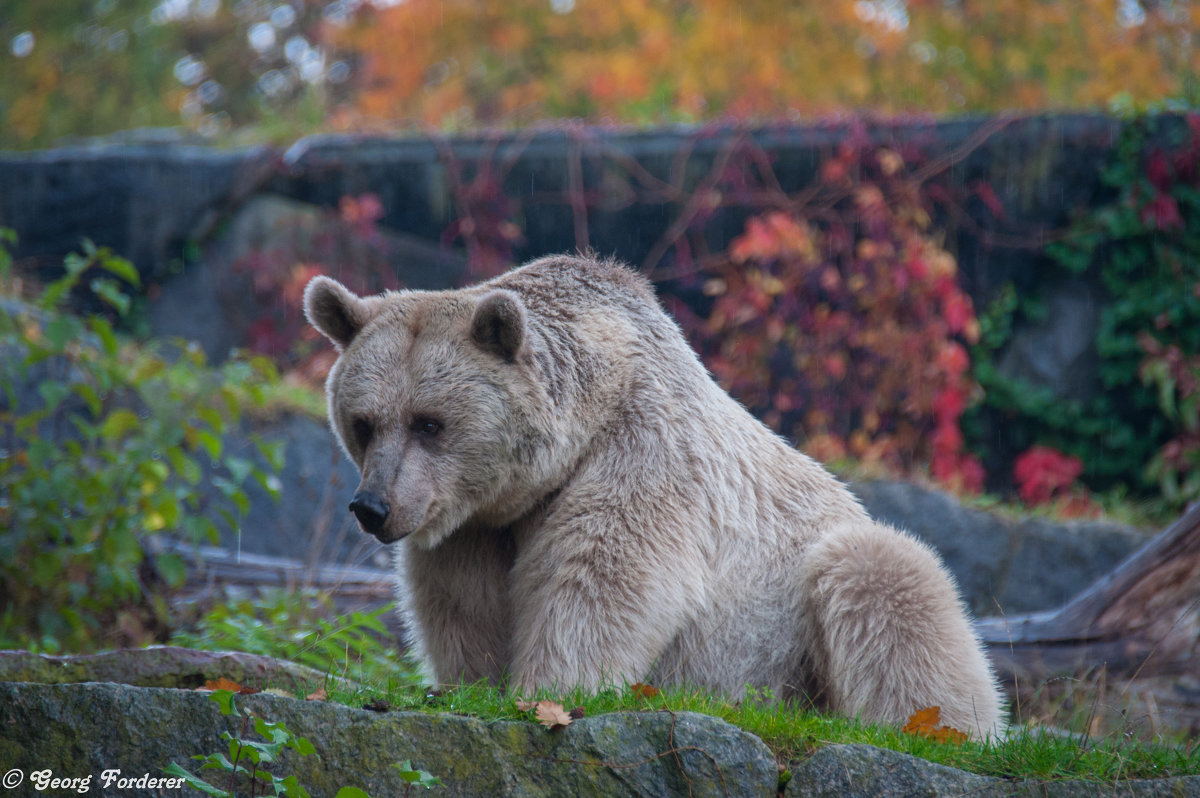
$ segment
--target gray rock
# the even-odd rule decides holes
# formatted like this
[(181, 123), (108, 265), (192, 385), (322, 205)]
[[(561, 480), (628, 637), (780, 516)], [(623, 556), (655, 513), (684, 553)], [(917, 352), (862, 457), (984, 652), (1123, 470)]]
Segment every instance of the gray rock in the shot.
[(976, 798), (998, 798), (1002, 796), (1027, 796), (1031, 798), (1102, 798), (1108, 796), (1177, 796), (1200, 795), (1200, 776), (1101, 783), (1077, 780), (1049, 781), (1022, 780), (1018, 781), (977, 775), (925, 761), (909, 755), (864, 745), (834, 745), (821, 748), (792, 771), (792, 779), (784, 794), (820, 798), (905, 798), (970, 795)]
[[(554, 732), (529, 722), (481, 720), (457, 715), (403, 712), (381, 714), (325, 702), (305, 701), (262, 693), (235, 697), (239, 710), (279, 723), (314, 744), (316, 756), (286, 755), (272, 770), (277, 776), (293, 775), (317, 798), (334, 795), (341, 786), (357, 786), (376, 796), (399, 795), (405, 789), (393, 764), (404, 760), (441, 778), (443, 785), (436, 794), (467, 796), (776, 796), (780, 774), (774, 756), (761, 740), (716, 718), (692, 713), (622, 712), (581, 719)], [(173, 761), (196, 773), (191, 756), (227, 750), (220, 732), (249, 737), (239, 719), (222, 715), (205, 692), (96, 682), (48, 685), (0, 681), (0, 762), (25, 774), (48, 769), (58, 778), (92, 778), (91, 787), (99, 787), (102, 772), (117, 768), (123, 777), (158, 776)], [(1200, 776), (1104, 783), (1073, 781), (1018, 781), (982, 776), (865, 745), (829, 745), (793, 765), (784, 796), (1014, 796), (1078, 798), (1200, 795)], [(159, 795), (157, 791), (130, 789), (120, 795)], [(197, 795), (188, 789), (168, 794)], [(215, 783), (217, 773), (202, 773)]]
[(202, 687), (209, 680), (227, 678), (246, 686), (287, 685), (293, 690), (308, 693), (326, 683), (326, 674), (296, 663), (244, 652), (212, 652), (172, 646), (153, 646), (142, 649), (117, 649), (82, 655), (50, 655), (21, 651), (0, 651), (0, 682), (34, 682), (42, 684), (61, 684), (85, 682), (115, 682), (134, 686), (190, 688)]
[[(618, 713), (583, 719), (555, 732), (529, 722), (493, 722), (446, 714), (368, 712), (335, 704), (261, 694), (236, 697), (238, 706), (273, 722), (283, 721), (292, 732), (313, 742), (317, 756), (287, 758), (274, 772), (294, 775), (317, 798), (334, 795), (342, 785), (358, 786), (377, 796), (400, 795), (405, 788), (392, 764), (406, 760), (442, 779), (441, 795), (482, 796), (772, 796), (777, 794), (778, 768), (770, 751), (759, 739), (720, 720), (690, 713)], [(93, 776), (96, 785), (104, 769), (120, 768), (123, 776), (158, 775), (172, 761), (196, 772), (188, 756), (227, 750), (219, 732), (241, 733), (239, 720), (219, 715), (218, 707), (201, 692), (100, 683), (46, 685), (0, 682), (0, 762), (26, 772), (50, 768), (59, 777)], [(151, 795), (152, 791), (129, 790), (121, 795)]]
[(907, 798), (911, 796), (986, 795), (998, 780), (931, 763), (908, 755), (864, 745), (834, 745), (820, 748), (793, 771), (786, 793), (819, 798), (823, 796), (846, 798)]
[(1062, 604), (1108, 572), (1149, 538), (1144, 532), (1109, 522), (1098, 521), (1059, 523), (1037, 518), (1014, 519), (963, 506), (947, 493), (903, 482), (865, 481), (849, 485), (873, 516), (910, 532), (936, 548), (957, 580), (963, 596), (972, 612), (981, 616), (1022, 613), (1053, 608)]
[(1066, 281), (1049, 291), (1045, 301), (1046, 312), (1043, 319), (1015, 330), (1012, 339), (1000, 357), (998, 364), (999, 373), (1010, 381), (1048, 388), (1057, 398), (1085, 401), (1097, 394), (1099, 359), (1095, 344), (1103, 301), (1099, 287), (1077, 278)]
[[(286, 414), (268, 423), (259, 423), (252, 431), (266, 441), (283, 444), (284, 468), (278, 475), (281, 493), (279, 501), (274, 501), (256, 482), (246, 486), (250, 502), (249, 512), (241, 518), (237, 529), (224, 529), (221, 544), (229, 550), (284, 557), (311, 564), (325, 563), (389, 567), (390, 558), (374, 538), (361, 532), (347, 508), (359, 480), (358, 472), (340, 449), (326, 424), (301, 415)], [(225, 444), (265, 465), (246, 438), (231, 438)]]
[[(253, 275), (245, 266), (255, 259), (282, 261), (285, 265), (320, 257), (323, 262), (345, 264), (347, 268), (392, 270), (404, 286), (417, 289), (439, 289), (454, 286), (466, 269), (462, 255), (410, 235), (381, 229), (376, 241), (367, 241), (338, 227), (327, 210), (274, 195), (257, 195), (232, 214), (221, 233), (203, 248), (199, 260), (163, 282), (148, 310), (150, 326), (155, 336), (175, 336), (198, 342), (212, 361), (222, 361), (233, 348), (248, 346), (250, 325), (264, 313), (254, 296)], [(300, 307), (293, 309), (299, 318)]]
[(1063, 604), (1113, 569), (1150, 539), (1146, 533), (1111, 522), (1089, 521), (1058, 523), (1042, 518), (1025, 518), (1012, 524), (1012, 554), (1005, 567), (1002, 591), (996, 601), (1004, 612), (1023, 612), (1054, 608)]

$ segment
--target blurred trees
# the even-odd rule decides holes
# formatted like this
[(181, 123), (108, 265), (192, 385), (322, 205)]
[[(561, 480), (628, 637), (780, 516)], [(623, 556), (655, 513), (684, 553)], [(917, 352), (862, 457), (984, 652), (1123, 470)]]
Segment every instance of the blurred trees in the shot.
[(582, 117), (591, 121), (650, 122), (732, 115), (740, 118), (819, 114), (862, 107), (885, 112), (943, 112), (1098, 107), (1118, 98), (1142, 104), (1168, 97), (1194, 99), (1198, 55), (1194, 45), (1200, 9), (1187, 2), (1097, 0), (1063, 3), (1032, 0), (834, 0), (824, 3), (778, 3), (767, 0), (550, 0), (515, 0), (500, 5), (476, 0), (413, 0), (362, 14), (345, 41), (362, 56), (363, 80), (354, 105), (365, 117), (421, 120), (432, 124), (520, 122), (547, 117)]
[(350, 20), (342, 3), (264, 2), (256, 0), (68, 0), (48, 4), (27, 0), (0, 0), (0, 147), (44, 146), (66, 137), (103, 134), (130, 128), (183, 125), (212, 137), (245, 126), (254, 126), (258, 137), (270, 137), (281, 122), (285, 138), (319, 125), (326, 110), (350, 75), (350, 66), (322, 41), (330, 27)]
[(593, 122), (639, 123), (808, 116), (850, 109), (942, 113), (1009, 109), (1072, 109), (1196, 99), (1198, 6), (1186, 0), (1081, 0), (1075, 3), (1017, 0), (856, 0), (782, 4), (760, 0), (514, 0), (504, 3), (463, 0), (69, 0), (49, 4), (23, 0), (0, 0), (0, 146), (41, 146), (68, 135), (88, 135), (141, 126), (182, 123), (211, 136), (252, 125), (255, 136), (290, 138), (312, 130), (418, 123), (447, 128), (521, 124), (544, 118), (577, 117)]

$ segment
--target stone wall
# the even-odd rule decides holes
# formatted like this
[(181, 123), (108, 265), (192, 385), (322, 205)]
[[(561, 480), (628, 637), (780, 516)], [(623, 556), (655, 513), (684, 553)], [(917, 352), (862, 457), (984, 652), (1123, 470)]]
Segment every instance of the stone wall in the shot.
[[(201, 338), (215, 357), (242, 343), (255, 308), (248, 304), (247, 275), (233, 274), (231, 264), (244, 249), (245, 213), (261, 224), (264, 202), (285, 204), (294, 214), (336, 207), (342, 196), (374, 193), (381, 199), (393, 266), (406, 282), (426, 288), (452, 283), (462, 275), (462, 257), (441, 247), (442, 236), (458, 214), (454, 181), (470, 182), (486, 164), (501, 183), (508, 209), (522, 230), (513, 253), (516, 260), (587, 246), (639, 266), (658, 261), (664, 236), (684, 212), (685, 200), (645, 189), (656, 180), (695, 190), (738, 139), (754, 142), (785, 193), (811, 186), (820, 164), (850, 135), (864, 136), (920, 157), (948, 184), (962, 189), (963, 202), (938, 221), (979, 309), (1006, 283), (1028, 288), (1048, 264), (1040, 253), (1041, 242), (1068, 222), (1071, 211), (1095, 203), (1103, 194), (1098, 171), (1123, 123), (1099, 115), (1043, 115), (954, 119), (838, 120), (809, 125), (773, 125), (754, 129), (673, 127), (647, 130), (557, 128), (441, 139), (314, 135), (284, 150), (264, 146), (226, 150), (196, 145), (169, 135), (134, 134), (86, 145), (29, 153), (0, 153), (0, 224), (19, 233), (18, 263), (47, 274), (86, 237), (132, 259), (154, 301), (150, 309), (153, 332)], [(1102, 292), (1077, 280), (1049, 299), (1053, 323), (1017, 332), (1002, 365), (1005, 373), (1029, 377), (1065, 396), (1079, 397), (1094, 389), (1094, 332)], [(742, 229), (748, 209), (727, 201), (709, 215), (703, 229), (711, 250), (721, 250)], [(999, 219), (972, 190), (985, 184), (994, 190), (1005, 211)], [(572, 196), (587, 196), (587, 213), (572, 203)]]
[[(85, 237), (129, 256), (143, 275), (151, 331), (199, 340), (214, 360), (246, 342), (256, 311), (248, 275), (235, 267), (248, 253), (284, 246), (299, 252), (321, 223), (321, 214), (346, 195), (377, 194), (383, 203), (381, 226), (394, 267), (409, 286), (435, 288), (459, 282), (466, 267), (461, 253), (443, 247), (439, 240), (456, 215), (454, 180), (471, 180), (482, 162), (501, 168), (509, 209), (522, 223), (523, 240), (514, 253), (517, 260), (577, 247), (582, 229), (570, 199), (572, 185), (588, 193), (587, 245), (642, 265), (683, 210), (679, 200), (655, 199), (644, 191), (635, 204), (613, 170), (695, 187), (740, 135), (753, 137), (785, 192), (801, 190), (857, 123), (834, 122), (807, 126), (772, 126), (751, 130), (679, 127), (640, 131), (571, 128), (435, 139), (315, 136), (284, 150), (266, 147), (225, 150), (195, 145), (171, 136), (134, 137), (32, 153), (0, 153), (0, 225), (17, 230), (19, 266), (50, 271)], [(985, 182), (995, 190), (1006, 212), (998, 219), (980, 201), (963, 204), (961, 217), (941, 219), (978, 308), (1007, 281), (1027, 287), (1046, 264), (1036, 245), (1078, 209), (1103, 197), (1098, 170), (1123, 123), (1104, 116), (1066, 115), (868, 122), (861, 133), (941, 165), (950, 184), (967, 187)], [(935, 544), (951, 563), (976, 613), (1042, 609), (1059, 604), (1134, 548), (1139, 536), (1126, 530), (1077, 533), (1033, 521), (1012, 523), (963, 510), (946, 497), (901, 486), (857, 486), (873, 513), (914, 530)], [(291, 556), (298, 548), (315, 558), (383, 564), (385, 558), (354, 529), (343, 507), (357, 477), (319, 423), (286, 418), (264, 434), (283, 440), (288, 450), (287, 496), (281, 506), (256, 498), (242, 536), (229, 534), (225, 544), (246, 551)], [(1001, 368), (1076, 398), (1092, 390), (1095, 324), (1102, 295), (1095, 286), (1074, 279), (1048, 300), (1047, 322), (1015, 333)], [(715, 250), (741, 231), (746, 210), (722, 206), (704, 227)], [(1080, 552), (1054, 580), (1032, 565), (1046, 547)]]

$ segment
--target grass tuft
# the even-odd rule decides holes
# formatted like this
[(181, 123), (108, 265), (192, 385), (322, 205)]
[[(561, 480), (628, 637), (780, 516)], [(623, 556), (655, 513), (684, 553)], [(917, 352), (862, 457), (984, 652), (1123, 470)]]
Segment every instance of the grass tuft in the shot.
[[(667, 687), (651, 698), (639, 698), (628, 691), (606, 690), (593, 695), (576, 689), (565, 694), (539, 693), (537, 698), (553, 699), (567, 708), (582, 707), (588, 717), (616, 711), (694, 712), (718, 717), (762, 739), (783, 765), (801, 760), (822, 746), (833, 744), (865, 744), (896, 751), (948, 766), (987, 776), (1046, 781), (1073, 779), (1101, 782), (1200, 774), (1200, 740), (1176, 746), (1143, 742), (1121, 736), (1091, 741), (1037, 727), (1018, 727), (1002, 742), (943, 743), (901, 732), (898, 728), (861, 723), (856, 720), (821, 714), (776, 699), (767, 692), (749, 689), (741, 701), (729, 701), (698, 690)], [(329, 698), (356, 707), (378, 701), (397, 711), (443, 712), (476, 717), (486, 722), (502, 720), (530, 720), (530, 713), (518, 710), (515, 700), (499, 688), (480, 683), (437, 689), (424, 688), (410, 676), (401, 675), (373, 685), (331, 691)]]

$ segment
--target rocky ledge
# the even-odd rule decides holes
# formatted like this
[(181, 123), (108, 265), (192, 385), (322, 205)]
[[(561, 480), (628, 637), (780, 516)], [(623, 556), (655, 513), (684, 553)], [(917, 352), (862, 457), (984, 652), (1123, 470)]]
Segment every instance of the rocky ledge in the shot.
[[(1012, 781), (969, 773), (894, 752), (861, 745), (825, 745), (801, 761), (779, 763), (762, 740), (721, 720), (693, 713), (627, 712), (583, 718), (553, 732), (531, 722), (482, 720), (455, 715), (412, 712), (375, 712), (323, 701), (303, 701), (266, 693), (238, 696), (238, 707), (287, 727), (313, 744), (316, 755), (285, 758), (271, 767), (276, 776), (293, 775), (316, 798), (333, 797), (342, 786), (356, 786), (375, 796), (404, 795), (405, 785), (393, 764), (406, 761), (441, 778), (440, 794), (467, 796), (919, 796), (1200, 796), (1200, 776), (1114, 783)], [(141, 684), (192, 684), (198, 675), (215, 679), (224, 663), (250, 685), (279, 677), (312, 688), (311, 674), (242, 655), (154, 649), (84, 658), (44, 658), (20, 652), (0, 652), (0, 760), (10, 794), (53, 794), (36, 788), (34, 777), (67, 779), (77, 793), (84, 779), (102, 795), (199, 795), (191, 790), (148, 786), (172, 761), (194, 771), (193, 755), (226, 751), (221, 732), (248, 737), (239, 719), (223, 715), (205, 691), (90, 680), (119, 678), (120, 660)], [(120, 789), (103, 787), (106, 775), (124, 780)], [(185, 676), (171, 680), (169, 663), (180, 665)]]

